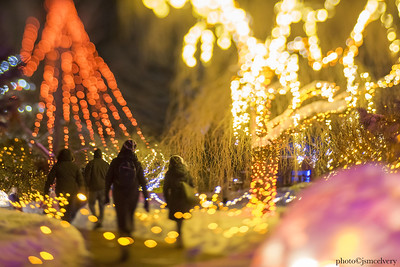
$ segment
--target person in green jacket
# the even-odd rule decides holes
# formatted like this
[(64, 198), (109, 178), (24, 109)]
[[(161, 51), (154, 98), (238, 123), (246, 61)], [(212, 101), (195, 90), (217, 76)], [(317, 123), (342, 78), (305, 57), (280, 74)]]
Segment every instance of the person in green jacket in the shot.
[(179, 235), (176, 242), (178, 249), (183, 247), (182, 231), (183, 217), (181, 216), (177, 216), (177, 213), (183, 214), (189, 212), (193, 208), (192, 203), (186, 202), (186, 197), (184, 191), (180, 182), (184, 181), (194, 188), (193, 178), (189, 171), (187, 166), (184, 161), (183, 158), (178, 155), (174, 155), (170, 157), (168, 170), (165, 175), (164, 181), (163, 192), (165, 201), (169, 210), (169, 214), (168, 219), (176, 221), (177, 225), (177, 231)]
[(84, 187), (84, 183), (82, 174), (80, 169), (77, 164), (73, 163), (74, 159), (72, 153), (69, 149), (62, 149), (58, 155), (56, 164), (52, 168), (48, 174), (44, 189), (44, 194), (49, 194), (49, 190), (51, 186), (54, 182), (56, 180), (55, 192), (58, 197), (61, 193), (66, 197), (69, 204), (65, 207), (66, 211), (65, 211), (63, 219), (71, 223), (80, 207), (77, 196), (78, 193), (83, 191)]
[[(89, 192), (88, 201), (89, 208), (92, 214), (98, 218), (98, 222), (96, 224), (94, 228), (96, 229), (102, 226), (103, 219), (104, 215), (104, 205), (106, 197), (105, 194), (105, 179), (107, 172), (109, 168), (109, 164), (102, 159), (102, 152), (99, 148), (94, 151), (94, 159), (87, 164), (84, 172), (84, 176), (86, 184), (87, 191)], [(98, 200), (99, 215), (97, 215), (95, 205)]]

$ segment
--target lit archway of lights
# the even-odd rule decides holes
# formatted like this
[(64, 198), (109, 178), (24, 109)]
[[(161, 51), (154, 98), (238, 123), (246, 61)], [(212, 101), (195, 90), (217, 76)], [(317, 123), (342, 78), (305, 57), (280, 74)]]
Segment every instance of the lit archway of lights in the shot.
[[(335, 8), (341, 0), (325, 0), (319, 9), (314, 9), (304, 1), (292, 0), (278, 1), (275, 6), (276, 14), (275, 24), (269, 37), (262, 41), (253, 37), (249, 23), (249, 15), (233, 0), (143, 0), (144, 5), (153, 10), (158, 17), (164, 17), (168, 15), (170, 7), (181, 8), (188, 3), (192, 4), (194, 16), (199, 20), (184, 37), (182, 57), (187, 66), (193, 67), (197, 64), (196, 53), (198, 43), (201, 42), (200, 60), (205, 63), (211, 60), (215, 41), (221, 49), (228, 49), (233, 41), (237, 47), (240, 70), (231, 83), (233, 126), (236, 137), (242, 134), (252, 136), (254, 150), (258, 156), (253, 164), (251, 191), (254, 197), (250, 203), (255, 206), (257, 215), (262, 210), (274, 210), (273, 200), (276, 192), (277, 155), (268, 163), (268, 167), (263, 167), (267, 161), (259, 150), (275, 141), (285, 129), (297, 127), (299, 121), (317, 114), (323, 114), (354, 108), (361, 97), (366, 100), (368, 112), (376, 112), (373, 100), (376, 89), (390, 87), (398, 84), (400, 80), (400, 63), (394, 64), (388, 74), (374, 82), (369, 72), (359, 73), (359, 69), (355, 61), (359, 48), (363, 43), (363, 33), (369, 23), (380, 20), (387, 36), (391, 53), (396, 56), (400, 50), (400, 43), (393, 20), (394, 15), (390, 13), (385, 0), (367, 0), (364, 9), (359, 15), (357, 21), (343, 46), (331, 49), (324, 55), (320, 46), (320, 37), (317, 33), (318, 24), (334, 18)], [(343, 67), (343, 75), (347, 82), (344, 94), (334, 96), (341, 88), (332, 82), (318, 81), (305, 86), (300, 84), (298, 77), (299, 61), (301, 57), (308, 60), (309, 65), (315, 72), (341, 63)], [(292, 101), (289, 108), (271, 122), (270, 118), (270, 102), (279, 94), (292, 94)], [(302, 106), (304, 101), (316, 95), (322, 96), (327, 101), (319, 102), (317, 107), (310, 105)], [(292, 24), (303, 23), (304, 36), (291, 36)], [(270, 83), (275, 76), (279, 79), (279, 86), (275, 86)], [(254, 131), (250, 131), (250, 122), (255, 124)], [(250, 106), (256, 111), (250, 116)], [(397, 9), (400, 10), (400, 1), (396, 1)], [(366, 90), (361, 95), (361, 89)]]
[[(45, 121), (48, 134), (47, 141), (50, 154), (54, 153), (54, 142), (56, 110), (62, 108), (64, 147), (68, 148), (70, 144), (70, 130), (72, 126), (76, 128), (78, 139), (86, 153), (86, 160), (88, 160), (87, 146), (97, 144), (96, 135), (100, 138), (101, 145), (104, 146), (108, 159), (115, 157), (115, 153), (107, 147), (110, 142), (115, 151), (119, 151), (118, 133), (122, 133), (126, 138), (131, 136), (130, 129), (135, 129), (136, 133), (145, 144), (149, 151), (148, 156), (144, 159), (146, 176), (151, 178), (151, 187), (157, 186), (165, 170), (165, 160), (162, 154), (151, 148), (126, 102), (109, 67), (99, 55), (94, 44), (90, 40), (78, 15), (72, 0), (46, 0), (45, 5), (47, 12), (46, 22), (42, 31), (40, 41), (36, 43), (40, 25), (38, 20), (32, 17), (28, 17), (22, 41), (21, 56), (26, 65), (23, 70), (26, 76), (32, 76), (38, 68), (40, 62), (44, 61), (43, 80), (40, 87), (40, 109), (36, 116), (32, 137), (37, 137)], [(57, 98), (61, 99), (62, 106), (58, 105)], [(130, 126), (125, 126), (124, 121), (129, 121)]]

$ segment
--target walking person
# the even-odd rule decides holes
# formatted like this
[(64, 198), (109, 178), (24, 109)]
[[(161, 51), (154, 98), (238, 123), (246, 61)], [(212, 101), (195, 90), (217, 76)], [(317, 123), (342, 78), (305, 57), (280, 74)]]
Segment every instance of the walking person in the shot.
[[(134, 213), (138, 203), (139, 197), (139, 187), (141, 187), (144, 200), (144, 207), (147, 212), (149, 212), (148, 194), (143, 169), (135, 153), (136, 143), (132, 140), (127, 140), (124, 143), (117, 157), (112, 160), (106, 176), (106, 184), (105, 191), (106, 199), (105, 203), (110, 203), (109, 192), (112, 185), (112, 195), (116, 213), (118, 230), (121, 237), (131, 237), (134, 229)], [(121, 261), (126, 261), (129, 256), (128, 247), (121, 247)]]
[(78, 192), (83, 191), (84, 186), (84, 182), (82, 174), (80, 168), (73, 162), (74, 160), (72, 153), (69, 149), (62, 149), (58, 155), (56, 164), (52, 168), (48, 174), (44, 189), (44, 194), (49, 194), (50, 187), (56, 180), (55, 192), (57, 196), (63, 195), (67, 200), (69, 204), (65, 207), (65, 211), (63, 219), (71, 223), (80, 207), (77, 196)]
[(183, 248), (182, 233), (182, 226), (184, 218), (181, 216), (177, 216), (177, 212), (183, 214), (189, 212), (193, 208), (193, 204), (188, 202), (183, 188), (180, 182), (186, 182), (192, 187), (194, 187), (193, 182), (193, 178), (190, 174), (184, 161), (183, 158), (177, 155), (174, 155), (170, 157), (168, 170), (165, 176), (163, 190), (164, 197), (167, 204), (167, 208), (169, 209), (169, 219), (176, 221), (177, 225), (177, 231), (179, 235), (177, 239), (177, 245), (179, 248)]
[[(101, 228), (104, 216), (104, 208), (106, 196), (105, 195), (105, 179), (107, 172), (109, 168), (109, 164), (102, 158), (102, 152), (99, 148), (94, 151), (94, 157), (86, 166), (84, 171), (84, 175), (87, 191), (89, 192), (88, 199), (88, 205), (90, 210), (92, 214), (98, 218), (98, 220), (94, 228), (94, 229)], [(98, 202), (98, 206), (99, 214), (96, 213), (96, 201)]]

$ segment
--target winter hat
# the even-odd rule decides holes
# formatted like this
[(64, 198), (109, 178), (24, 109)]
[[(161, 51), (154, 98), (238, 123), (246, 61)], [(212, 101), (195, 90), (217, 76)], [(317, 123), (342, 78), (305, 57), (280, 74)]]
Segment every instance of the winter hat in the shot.
[(178, 155), (173, 155), (170, 157), (170, 161), (169, 161), (171, 166), (176, 166), (185, 164), (184, 163), (184, 161), (182, 157)]
[(72, 161), (74, 160), (71, 150), (67, 149), (62, 149), (59, 153), (57, 159), (59, 161)]
[(102, 158), (102, 151), (100, 149), (96, 149), (94, 152), (94, 158)]
[(136, 148), (136, 142), (132, 140), (127, 140), (123, 145), (124, 148), (130, 150), (130, 151), (134, 151)]

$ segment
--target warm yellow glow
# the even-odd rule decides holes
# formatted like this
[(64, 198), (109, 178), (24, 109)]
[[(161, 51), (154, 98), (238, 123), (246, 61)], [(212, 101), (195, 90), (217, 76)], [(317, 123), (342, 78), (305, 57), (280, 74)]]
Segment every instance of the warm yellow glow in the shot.
[(182, 218), (183, 215), (182, 212), (176, 212), (174, 215), (174, 217), (178, 219)]
[(61, 226), (65, 228), (70, 227), (70, 223), (66, 221), (62, 221), (60, 222)]
[(190, 219), (192, 216), (192, 214), (187, 212), (185, 213), (184, 213), (182, 217), (185, 219)]
[(158, 226), (154, 226), (151, 228), (151, 232), (156, 233), (154, 234), (158, 234), (162, 232), (162, 228)]
[(392, 42), (393, 41), (395, 40), (397, 36), (396, 37), (396, 32), (394, 31), (392, 31), (387, 34), (387, 39)]
[(153, 240), (146, 240), (144, 243), (146, 247), (151, 248), (153, 248), (157, 246), (157, 242)]
[[(310, 109), (303, 108), (302, 104), (314, 97), (322, 97), (327, 105), (339, 103), (330, 112), (339, 112), (357, 107), (359, 100), (365, 100), (369, 112), (376, 112), (374, 100), (376, 88), (391, 87), (400, 83), (399, 64), (393, 65), (389, 74), (375, 82), (367, 72), (361, 73), (356, 58), (364, 41), (366, 27), (372, 22), (379, 20), (386, 30), (390, 53), (396, 54), (400, 52), (400, 41), (397, 37), (393, 16), (386, 12), (386, 2), (379, 0), (368, 0), (358, 16), (346, 39), (342, 42), (344, 47), (321, 49), (322, 32), (317, 27), (331, 19), (335, 19), (336, 7), (340, 4), (341, 0), (326, 0), (324, 4), (315, 9), (304, 1), (294, 0), (280, 1), (275, 6), (275, 24), (266, 40), (259, 40), (253, 36), (249, 23), (249, 16), (234, 0), (218, 1), (208, 1), (188, 0), (198, 21), (185, 35), (182, 56), (183, 60), (190, 68), (201, 62), (206, 63), (211, 61), (215, 42), (222, 49), (230, 48), (233, 41), (237, 50), (239, 71), (233, 78), (230, 86), (232, 102), (233, 130), (237, 145), (241, 136), (249, 136), (254, 140), (261, 139), (259, 143), (254, 143), (254, 147), (262, 147), (274, 142), (283, 131), (301, 126), (303, 121), (313, 114)], [(277, 155), (272, 158), (260, 155), (258, 159), (252, 162), (252, 181), (250, 185), (253, 197), (248, 206), (253, 207), (253, 215), (261, 217), (265, 210), (274, 211), (275, 206), (272, 200), (276, 194)], [(343, 66), (342, 74), (346, 81), (343, 88), (332, 82), (317, 82), (318, 85), (304, 85), (299, 82), (300, 59), (308, 61), (309, 68), (317, 74), (324, 69), (339, 64)], [(272, 100), (279, 94), (293, 97), (286, 111), (272, 121), (269, 116)], [(200, 196), (201, 206), (206, 213), (213, 214), (212, 202)], [(292, 28), (295, 23), (305, 31), (303, 35), (293, 36)], [(324, 104), (314, 108), (314, 113), (324, 114)], [(338, 97), (337, 92), (345, 90), (345, 95)], [(328, 170), (334, 168), (328, 160)], [(272, 81), (277, 81), (278, 85), (271, 86)], [(360, 89), (365, 89), (365, 93), (360, 94)], [(231, 232), (224, 233), (230, 237)]]
[(210, 223), (208, 226), (209, 229), (213, 230), (217, 228), (218, 226), (218, 224), (216, 223)]
[(77, 194), (78, 199), (82, 201), (86, 201), (87, 199), (87, 198), (84, 194), (80, 193)]
[(117, 238), (119, 239), (117, 240), (120, 245), (122, 246), (126, 246), (131, 244), (135, 242), (134, 241), (132, 238), (128, 237), (119, 237), (121, 238)]
[(83, 215), (89, 215), (90, 213), (88, 209), (84, 208), (80, 210), (80, 213)]
[(40, 251), (40, 256), (45, 260), (52, 260), (54, 259), (53, 255), (47, 252), (43, 251), (41, 253)]
[(98, 221), (98, 218), (96, 216), (92, 215), (90, 215), (89, 217), (88, 215), (88, 219), (91, 223), (92, 221), (93, 223)]
[(181, 8), (186, 4), (187, 0), (169, 0), (169, 2), (171, 5), (173, 7), (177, 9)]
[(166, 243), (171, 244), (175, 243), (176, 242), (176, 238), (174, 238), (166, 237), (164, 240)]
[(28, 259), (30, 263), (35, 265), (38, 264), (43, 264), (42, 260), (37, 257), (33, 256), (29, 256)]
[(175, 238), (175, 239), (179, 236), (178, 232), (174, 231), (169, 231), (171, 232), (168, 232), (167, 236), (170, 238)]
[(44, 234), (51, 234), (52, 232), (50, 228), (46, 226), (41, 226), (40, 229)]
[(112, 240), (115, 239), (115, 235), (111, 232), (104, 232), (103, 234), (104, 238), (108, 240)]

